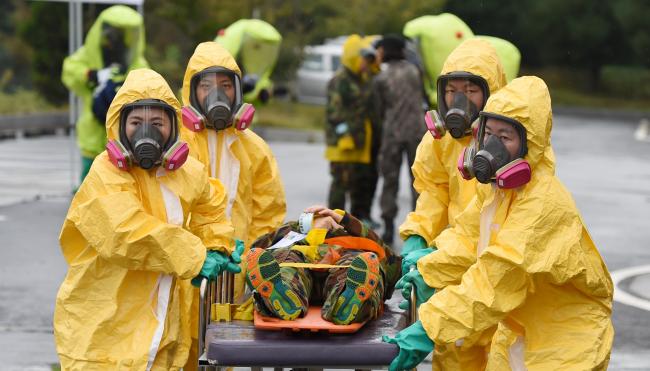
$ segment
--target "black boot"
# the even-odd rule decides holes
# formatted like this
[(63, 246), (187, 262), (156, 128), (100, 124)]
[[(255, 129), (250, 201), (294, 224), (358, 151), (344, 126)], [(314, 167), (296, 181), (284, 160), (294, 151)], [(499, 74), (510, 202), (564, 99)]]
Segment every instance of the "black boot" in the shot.
[(384, 230), (382, 238), (385, 243), (390, 245), (393, 243), (394, 235), (394, 227), (393, 220), (391, 219), (384, 219)]

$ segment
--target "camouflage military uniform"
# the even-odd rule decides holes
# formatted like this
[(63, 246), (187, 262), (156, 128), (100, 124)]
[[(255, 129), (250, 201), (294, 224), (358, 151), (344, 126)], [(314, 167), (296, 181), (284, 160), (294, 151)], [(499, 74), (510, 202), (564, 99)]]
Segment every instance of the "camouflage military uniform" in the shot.
[[(380, 73), (374, 80), (372, 91), (373, 105), (378, 110), (377, 115), (381, 121), (383, 131), (379, 159), (379, 169), (384, 181), (380, 202), (382, 210), (382, 217), (386, 223), (391, 225), (397, 213), (397, 194), (399, 186), (399, 174), (405, 151), (410, 169), (414, 161), (417, 147), (426, 130), (424, 120), (422, 82), (418, 69), (412, 64), (405, 60), (391, 60), (386, 64), (387, 68)], [(412, 209), (418, 196), (412, 186), (413, 176), (411, 172)]]
[[(329, 82), (328, 89), (326, 138), (328, 146), (336, 146), (342, 134), (336, 132), (337, 125), (347, 122), (348, 132), (353, 139), (355, 148), (363, 148), (368, 134), (365, 123), (369, 118), (370, 91), (359, 76), (354, 74), (346, 68), (341, 68)], [(379, 145), (375, 145), (371, 154), (369, 163), (355, 162), (330, 162), (330, 171), (332, 178), (327, 205), (331, 208), (346, 209), (346, 194), (350, 197), (351, 213), (363, 220), (370, 218), (370, 210), (375, 191), (378, 176), (376, 160)], [(375, 137), (378, 130), (374, 128), (371, 136)]]
[[(383, 251), (384, 256), (379, 259), (380, 280), (378, 284), (370, 294), (370, 298), (362, 305), (353, 322), (361, 322), (373, 319), (377, 317), (384, 301), (390, 298), (396, 282), (400, 278), (401, 259), (393, 253), (392, 249), (382, 241), (373, 230), (369, 229), (362, 222), (347, 213), (341, 222), (343, 229), (328, 232), (325, 240), (321, 245), (312, 247), (317, 250), (316, 259), (311, 259), (295, 247), (309, 245), (305, 239), (298, 241), (292, 246), (272, 249), (271, 252), (278, 263), (314, 263), (340, 265), (349, 265), (352, 260), (365, 251), (356, 249), (346, 248), (327, 239), (346, 236), (364, 237), (377, 243)], [(287, 283), (297, 295), (305, 308), (310, 304), (317, 305), (322, 305), (322, 317), (327, 320), (332, 321), (332, 311), (337, 300), (345, 288), (346, 278), (349, 268), (340, 268), (313, 270), (303, 268), (281, 267), (280, 272), (283, 281)], [(266, 249), (281, 240), (290, 232), (298, 232), (298, 222), (289, 222), (276, 230), (260, 237), (252, 244), (251, 249), (257, 248)], [(272, 305), (260, 295), (255, 295), (255, 306), (259, 312), (268, 315), (273, 315), (266, 307)]]

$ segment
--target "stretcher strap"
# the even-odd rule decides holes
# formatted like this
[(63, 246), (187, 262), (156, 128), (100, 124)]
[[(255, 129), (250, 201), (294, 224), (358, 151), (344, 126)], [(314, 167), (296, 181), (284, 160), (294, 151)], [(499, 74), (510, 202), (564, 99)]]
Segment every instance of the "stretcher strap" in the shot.
[(304, 268), (313, 269), (317, 269), (322, 268), (320, 269), (342, 268), (347, 268), (351, 266), (349, 265), (335, 265), (329, 264), (311, 263), (287, 262), (278, 264), (282, 267)]
[(383, 248), (378, 244), (374, 241), (370, 239), (362, 237), (346, 236), (339, 237), (334, 237), (325, 239), (324, 243), (330, 245), (336, 245), (340, 246), (345, 249), (356, 250), (368, 251), (377, 254), (379, 260), (385, 259), (385, 252)]

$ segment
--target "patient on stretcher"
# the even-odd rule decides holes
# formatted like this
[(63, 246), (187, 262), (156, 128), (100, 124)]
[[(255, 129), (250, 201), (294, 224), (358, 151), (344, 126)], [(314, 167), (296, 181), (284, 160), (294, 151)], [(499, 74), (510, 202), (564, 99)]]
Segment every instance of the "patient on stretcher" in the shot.
[(307, 209), (297, 221), (287, 223), (276, 230), (260, 237), (252, 245), (246, 261), (246, 282), (253, 292), (255, 307), (260, 314), (287, 320), (293, 320), (306, 314), (309, 305), (322, 305), (321, 318), (336, 324), (345, 325), (355, 322), (363, 322), (377, 318), (381, 313), (384, 301), (390, 298), (395, 284), (400, 276), (400, 259), (378, 236), (375, 232), (353, 216), (340, 210), (331, 210), (321, 206), (314, 206)]

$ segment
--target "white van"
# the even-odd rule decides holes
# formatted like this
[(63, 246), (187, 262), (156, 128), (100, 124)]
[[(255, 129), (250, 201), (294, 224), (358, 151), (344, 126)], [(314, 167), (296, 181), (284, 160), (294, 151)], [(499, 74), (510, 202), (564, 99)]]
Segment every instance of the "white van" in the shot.
[(342, 41), (338, 38), (322, 45), (312, 46), (306, 46), (304, 49), (304, 58), (300, 67), (297, 71), (296, 94), (298, 101), (305, 103), (318, 104), (326, 104), (327, 98), (327, 84), (339, 67), (342, 51), (342, 45), (345, 38), (343, 36)]

